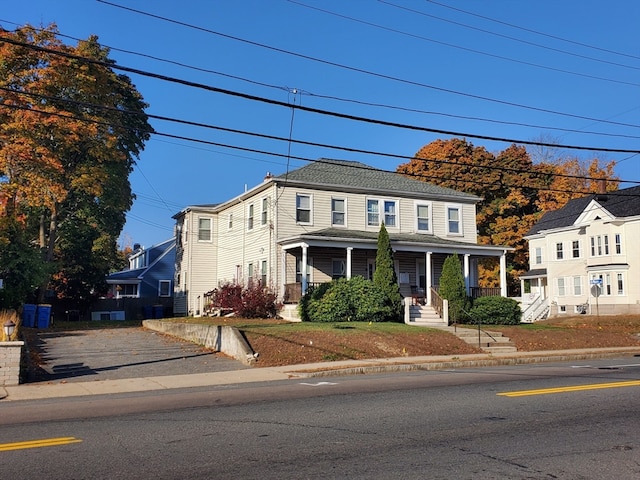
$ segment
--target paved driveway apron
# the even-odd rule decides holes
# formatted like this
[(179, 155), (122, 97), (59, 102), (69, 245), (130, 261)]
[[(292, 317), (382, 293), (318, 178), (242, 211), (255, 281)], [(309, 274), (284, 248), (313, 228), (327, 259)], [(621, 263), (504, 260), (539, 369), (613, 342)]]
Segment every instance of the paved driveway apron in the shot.
[(60, 380), (70, 382), (84, 382), (94, 380), (105, 380), (226, 371), (250, 368), (237, 361), (192, 343), (140, 328), (105, 329), (66, 331), (38, 330), (35, 344), (31, 343), (28, 347), (39, 354), (41, 366), (30, 373), (28, 382), (36, 382)]

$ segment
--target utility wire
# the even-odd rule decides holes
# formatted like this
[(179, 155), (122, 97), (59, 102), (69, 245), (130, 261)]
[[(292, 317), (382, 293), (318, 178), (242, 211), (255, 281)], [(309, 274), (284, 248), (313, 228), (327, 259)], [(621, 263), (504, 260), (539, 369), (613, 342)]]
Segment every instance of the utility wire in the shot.
[[(299, 105), (292, 107), (289, 103), (249, 94), (216, 87), (191, 81), (159, 74), (75, 55), (65, 52), (61, 52), (3, 37), (0, 37), (0, 41), (47, 53), (119, 70), (186, 86), (245, 99), (288, 108), (296, 108), (302, 111), (321, 115), (379, 125), (446, 135), (467, 137), (493, 141), (560, 148), (576, 150), (634, 154), (640, 152), (640, 150), (571, 145), (561, 145), (552, 143), (514, 139), (439, 129), (417, 126), (347, 114)], [(640, 128), (638, 125), (622, 124), (622, 125)], [(583, 119), (594, 120), (588, 117), (578, 117)], [(606, 122), (614, 124), (620, 124), (617, 122)]]
[[(288, 0), (289, 2), (311, 9), (351, 21), (412, 38), (472, 53), (499, 59), (534, 67), (581, 77), (621, 84), (633, 86), (640, 86), (640, 84), (582, 73), (534, 63), (478, 50), (437, 40), (420, 35), (410, 33), (378, 24), (317, 7), (311, 6), (292, 0)], [(393, 4), (388, 4), (420, 15), (422, 12), (404, 7), (400, 7)], [(640, 70), (640, 67), (634, 67), (613, 63), (616, 65)], [(574, 55), (585, 58), (591, 58), (578, 55)], [(603, 62), (607, 64), (613, 62)]]
[[(385, 0), (377, 0), (381, 3), (403, 10), (423, 16), (435, 19), (444, 22), (464, 27), (465, 28), (478, 31), (487, 34), (503, 38), (524, 44), (551, 51), (588, 60), (629, 69), (640, 70), (640, 67), (618, 63), (572, 52), (544, 45), (488, 30), (448, 19), (393, 3)], [(569, 74), (583, 75), (578, 73), (569, 71), (559, 70)], [(616, 81), (611, 79), (602, 79), (609, 81)], [(545, 65), (540, 68), (548, 68)], [(296, 3), (294, 0), (287, 0)], [(519, 60), (512, 60), (517, 62)]]
[[(452, 94), (524, 109), (551, 114), (596, 121), (600, 120), (588, 117), (554, 111), (554, 110), (535, 107), (473, 94), (458, 91), (392, 76), (342, 64), (325, 60), (252, 41), (219, 32), (146, 12), (128, 7), (123, 6), (103, 0), (97, 0), (97, 1), (111, 6), (179, 25), (240, 42), (312, 61), (384, 79)], [(616, 122), (602, 122), (618, 125), (638, 128), (638, 125), (620, 123)]]
[[(177, 119), (169, 117), (147, 114), (149, 118), (193, 126), (266, 139), (287, 142), (288, 146), (287, 155), (291, 153), (290, 147), (291, 143), (357, 153), (407, 160), (415, 159), (416, 157), (348, 147), (294, 139), (292, 137), (292, 125), (291, 123), (289, 137), (283, 137), (212, 125), (204, 123)], [(0, 90), (30, 96), (40, 99), (61, 101), (82, 107), (89, 107), (127, 114), (135, 115), (137, 113), (124, 110), (93, 104), (44, 95), (17, 91), (0, 86)], [(43, 111), (30, 107), (14, 105), (0, 104), (0, 106), (7, 108), (31, 111), (40, 114), (57, 116), (67, 119), (71, 118), (115, 127), (113, 124), (92, 119), (54, 112)], [(500, 166), (498, 167), (477, 165), (476, 168), (521, 174), (531, 174), (545, 176), (550, 175), (546, 173)], [(558, 177), (594, 181), (599, 178), (562, 174), (552, 174)], [(463, 166), (467, 164), (438, 159), (427, 159), (419, 157), (422, 160), (439, 163)], [(640, 183), (627, 180), (616, 180), (621, 182)]]
[(452, 10), (456, 11), (492, 22), (538, 35), (561, 41), (611, 54), (622, 56), (635, 59), (640, 59), (640, 56), (620, 52), (576, 41), (551, 34), (538, 31), (489, 17), (458, 8), (439, 2), (432, 0), (424, 0), (430, 3)]
[[(367, 101), (358, 100), (335, 96), (315, 93), (297, 88), (298, 94), (318, 98), (354, 104), (414, 113), (466, 120), (486, 122), (494, 124), (519, 126), (523, 127), (582, 134), (635, 139), (640, 137), (616, 133), (609, 133), (566, 128), (544, 125), (533, 124), (462, 115), (397, 106)], [(142, 57), (192, 70), (224, 77), (263, 87), (291, 92), (291, 88), (258, 81), (247, 78), (218, 71), (195, 66), (172, 60), (130, 50), (123, 49), (104, 44), (100, 45), (110, 50)], [(56, 36), (77, 41), (82, 41), (82, 39), (57, 32)], [(0, 22), (8, 23), (19, 26), (16, 22), (0, 19)], [(602, 123), (602, 120), (594, 120), (593, 124)], [(44, 31), (44, 29), (35, 29), (39, 31)]]

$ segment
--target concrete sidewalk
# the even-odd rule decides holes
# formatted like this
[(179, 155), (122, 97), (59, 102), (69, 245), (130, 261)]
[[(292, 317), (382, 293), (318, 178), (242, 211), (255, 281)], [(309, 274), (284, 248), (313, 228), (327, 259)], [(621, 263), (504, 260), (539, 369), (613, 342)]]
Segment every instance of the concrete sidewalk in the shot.
[(253, 368), (229, 371), (157, 376), (76, 382), (56, 381), (26, 384), (0, 388), (0, 398), (2, 402), (124, 393), (197, 387), (212, 387), (222, 385), (264, 382), (301, 378), (423, 370), (456, 369), (489, 366), (529, 364), (547, 362), (574, 361), (589, 359), (640, 355), (640, 347), (622, 347), (614, 348), (486, 354), (409, 357), (381, 359), (339, 361), (278, 367)]

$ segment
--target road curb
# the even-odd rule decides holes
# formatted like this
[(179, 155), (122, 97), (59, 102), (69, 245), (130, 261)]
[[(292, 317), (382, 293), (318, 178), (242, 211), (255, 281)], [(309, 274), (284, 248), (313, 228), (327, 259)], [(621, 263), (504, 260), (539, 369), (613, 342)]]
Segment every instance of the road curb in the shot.
[(409, 362), (398, 362), (389, 364), (359, 365), (344, 367), (311, 369), (307, 370), (302, 369), (287, 371), (288, 375), (306, 378), (350, 375), (418, 371), (423, 371), (498, 366), (504, 366), (572, 361), (614, 357), (622, 355), (640, 355), (640, 350), (636, 349), (622, 350), (563, 353), (539, 355), (534, 352), (530, 355), (522, 355), (510, 356), (506, 354), (502, 356), (491, 355), (486, 358), (439, 361)]

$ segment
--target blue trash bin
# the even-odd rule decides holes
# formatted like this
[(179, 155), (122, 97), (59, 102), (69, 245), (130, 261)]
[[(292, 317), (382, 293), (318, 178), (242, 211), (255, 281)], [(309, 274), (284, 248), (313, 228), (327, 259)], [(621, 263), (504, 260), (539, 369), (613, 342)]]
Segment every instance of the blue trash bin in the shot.
[(36, 323), (36, 312), (37, 306), (34, 304), (23, 304), (23, 310), (22, 325), (25, 327), (31, 328), (35, 327)]
[(49, 328), (50, 324), (51, 310), (51, 305), (46, 305), (42, 304), (37, 306), (36, 323), (37, 328)]

